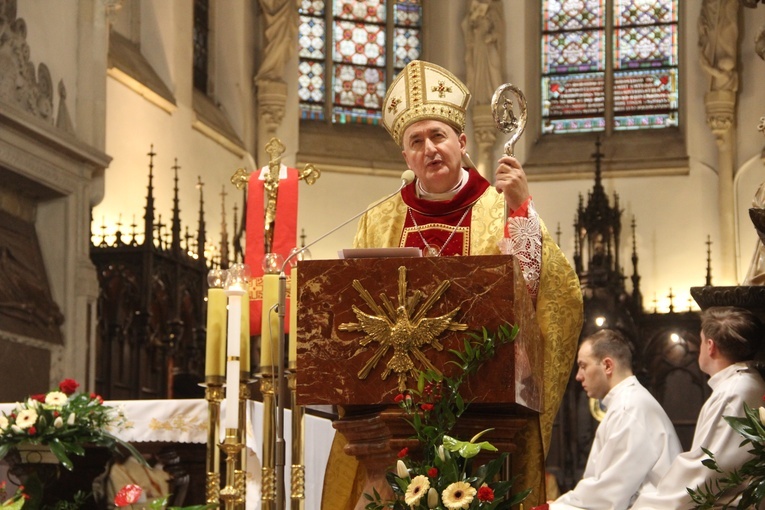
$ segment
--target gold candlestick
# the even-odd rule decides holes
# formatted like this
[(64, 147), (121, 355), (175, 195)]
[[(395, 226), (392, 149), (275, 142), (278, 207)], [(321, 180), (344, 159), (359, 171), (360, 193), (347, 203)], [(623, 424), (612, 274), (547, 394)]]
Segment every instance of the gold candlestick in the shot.
[(239, 416), (237, 434), (237, 440), (242, 446), (235, 468), (235, 486), (240, 494), (236, 502), (238, 508), (243, 510), (246, 506), (246, 485), (247, 463), (246, 432), (247, 430), (247, 402), (250, 398), (249, 388), (248, 384), (250, 380), (249, 372), (242, 371), (240, 375), (239, 410)]
[(211, 504), (218, 504), (220, 499), (219, 495), (220, 487), (220, 453), (217, 447), (220, 427), (220, 405), (223, 399), (223, 388), (222, 377), (218, 376), (208, 376), (205, 391), (205, 397), (208, 403), (208, 431), (206, 457), (206, 503)]
[(238, 429), (227, 428), (225, 440), (219, 446), (226, 454), (226, 486), (220, 490), (220, 498), (224, 501), (226, 510), (234, 510), (238, 500), (241, 497), (240, 490), (237, 485), (236, 474), (236, 464), (239, 453), (244, 445), (238, 441)]
[(290, 362), (290, 372), (288, 376), (288, 382), (291, 394), (292, 408), (292, 419), (291, 426), (292, 438), (291, 453), (292, 457), (291, 474), (291, 502), (290, 506), (291, 510), (304, 510), (305, 504), (305, 487), (304, 436), (304, 421), (305, 411), (303, 406), (298, 406), (296, 403), (297, 394), (296, 389), (296, 363)]
[(263, 366), (260, 375), (260, 386), (263, 397), (263, 426), (261, 496), (261, 510), (276, 510), (276, 490), (275, 467), (276, 458), (275, 451), (276, 432), (275, 427), (276, 417), (275, 398), (274, 389), (276, 377), (273, 366)]

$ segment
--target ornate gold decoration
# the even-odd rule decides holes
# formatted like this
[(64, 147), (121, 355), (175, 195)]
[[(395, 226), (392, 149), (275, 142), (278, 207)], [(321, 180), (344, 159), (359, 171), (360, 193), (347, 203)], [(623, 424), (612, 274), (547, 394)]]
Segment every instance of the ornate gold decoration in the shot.
[[(516, 142), (524, 132), (527, 120), (527, 102), (523, 93), (519, 88), (509, 83), (502, 85), (495, 91), (491, 101), (491, 105), (496, 127), (505, 134), (511, 134), (510, 139), (504, 144), (504, 153), (509, 156), (514, 156), (514, 147)], [(515, 107), (516, 103), (518, 108), (518, 115), (515, 114)], [(509, 96), (506, 92), (510, 92)]]
[(601, 422), (605, 416), (605, 411), (601, 405), (601, 401), (594, 398), (590, 398), (588, 405), (590, 413), (594, 419), (595, 419), (599, 422)]
[(359, 322), (341, 324), (337, 329), (345, 331), (364, 331), (368, 336), (358, 342), (364, 347), (373, 341), (380, 344), (375, 353), (358, 373), (359, 379), (365, 379), (392, 347), (393, 353), (380, 378), (384, 380), (394, 371), (398, 377), (398, 388), (402, 391), (406, 389), (407, 374), (415, 376), (416, 372), (411, 356), (415, 358), (428, 369), (439, 372), (420, 349), (427, 344), (440, 351), (444, 347), (436, 338), (446, 330), (457, 331), (467, 330), (467, 325), (452, 321), (458, 311), (459, 307), (444, 315), (436, 317), (425, 317), (425, 315), (445, 292), (450, 285), (449, 281), (442, 281), (431, 296), (427, 298), (417, 310), (417, 306), (425, 295), (418, 290), (407, 300), (406, 268), (402, 265), (398, 269), (398, 304), (395, 308), (387, 296), (381, 295), (382, 306), (378, 305), (369, 293), (358, 280), (354, 280), (353, 286), (375, 315), (363, 312), (354, 305), (352, 308)]

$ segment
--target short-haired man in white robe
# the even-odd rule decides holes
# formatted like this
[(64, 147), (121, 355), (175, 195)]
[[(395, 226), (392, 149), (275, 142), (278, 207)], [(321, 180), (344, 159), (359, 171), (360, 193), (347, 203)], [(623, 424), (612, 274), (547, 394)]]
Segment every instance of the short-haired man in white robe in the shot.
[[(765, 390), (765, 382), (752, 361), (761, 349), (763, 326), (760, 320), (750, 311), (735, 307), (712, 307), (702, 312), (701, 341), (699, 352), (699, 368), (710, 377), (708, 383), (713, 392), (702, 407), (698, 417), (691, 449), (677, 457), (653, 494), (642, 494), (634, 504), (634, 510), (685, 510), (695, 508), (687, 489), (698, 490), (722, 475), (702, 464), (708, 457), (703, 448), (713, 453), (719, 467), (726, 474), (740, 467), (751, 458), (748, 447), (739, 447), (742, 437), (724, 420), (724, 416), (744, 416), (744, 402), (753, 408), (760, 407)], [(734, 508), (736, 504), (729, 501), (720, 501), (720, 507), (724, 503), (731, 504), (730, 508)]]
[(578, 351), (576, 380), (580, 382), (588, 397), (601, 400), (607, 411), (597, 430), (583, 476), (574, 489), (547, 504), (550, 510), (584, 509), (589, 510), (624, 510), (629, 508), (640, 493), (654, 491), (656, 486), (682, 448), (673, 426), (665, 411), (652, 395), (639, 382), (632, 372), (632, 354), (629, 343), (618, 331), (603, 329), (583, 340)]

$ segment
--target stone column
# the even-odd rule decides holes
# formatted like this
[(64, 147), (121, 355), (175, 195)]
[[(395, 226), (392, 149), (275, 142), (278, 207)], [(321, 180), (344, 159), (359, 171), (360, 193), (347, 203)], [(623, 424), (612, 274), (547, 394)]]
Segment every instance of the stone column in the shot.
[(287, 98), (287, 84), (282, 81), (263, 79), (256, 79), (258, 110), (258, 139), (262, 141), (259, 145), (257, 157), (260, 162), (269, 162), (269, 157), (265, 151), (265, 146), (267, 142), (276, 135), (277, 130), (281, 124), (285, 114), (285, 109)]
[(719, 285), (732, 285), (737, 283), (737, 274), (735, 252), (735, 226), (733, 180), (736, 155), (735, 111), (738, 86), (737, 55), (738, 49), (738, 22), (739, 0), (704, 0), (699, 20), (700, 67), (710, 76), (709, 90), (705, 96), (705, 104), (707, 115), (707, 122), (714, 135), (718, 149), (719, 211), (721, 257)]
[(493, 119), (490, 105), (474, 105), (472, 116), (475, 138), (478, 148), (478, 153), (476, 163), (478, 172), (490, 181), (493, 181), (493, 172), (494, 168), (493, 153), (493, 149), (497, 138), (498, 132)]

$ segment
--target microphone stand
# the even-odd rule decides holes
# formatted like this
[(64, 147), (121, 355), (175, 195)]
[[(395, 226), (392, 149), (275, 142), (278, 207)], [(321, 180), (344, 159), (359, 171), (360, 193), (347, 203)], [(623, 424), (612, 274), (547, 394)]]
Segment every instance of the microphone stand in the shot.
[[(387, 201), (396, 195), (407, 185), (413, 182), (415, 176), (413, 170), (407, 170), (402, 173), (400, 186), (396, 191), (330, 230), (299, 250), (294, 250), (285, 260), (280, 270), (278, 284), (278, 302), (277, 306), (279, 335), (277, 383), (277, 422), (275, 456), (276, 500), (276, 510), (283, 510), (285, 506), (285, 462), (284, 415), (284, 396), (287, 389), (284, 364), (285, 346), (284, 338), (285, 332), (285, 321), (287, 280), (285, 269), (290, 262), (309, 248), (367, 212)], [(296, 336), (296, 331), (291, 333)], [(291, 341), (297, 341), (294, 337)]]

